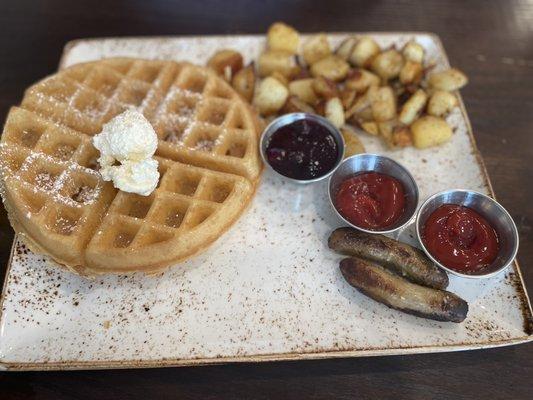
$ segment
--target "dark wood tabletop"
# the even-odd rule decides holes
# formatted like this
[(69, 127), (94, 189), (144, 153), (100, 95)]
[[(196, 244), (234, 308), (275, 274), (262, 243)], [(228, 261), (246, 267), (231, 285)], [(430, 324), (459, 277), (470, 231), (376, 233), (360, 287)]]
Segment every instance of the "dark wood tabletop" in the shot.
[[(0, 116), (3, 120), (10, 106), (19, 102), (26, 86), (55, 70), (64, 44), (70, 40), (84, 37), (245, 33), (264, 33), (272, 21), (284, 20), (304, 32), (329, 31), (429, 31), (438, 34), (443, 42), (452, 64), (464, 70), (470, 78), (470, 83), (462, 92), (480, 150), (485, 160), (497, 197), (513, 216), (520, 232), (521, 245), (518, 257), (529, 290), (533, 292), (533, 168), (531, 163), (533, 159), (533, 3), (527, 0), (477, 1), (340, 1), (172, 1), (166, 0), (66, 1), (3, 0), (0, 15)], [(254, 364), (239, 364), (203, 367), (142, 370), (0, 373), (0, 399), (198, 399), (233, 398), (257, 399), (352, 398), (467, 399), (531, 399), (533, 395), (533, 343), (506, 348), (442, 354)], [(13, 235), (3, 208), (0, 213), (0, 274), (3, 278)]]

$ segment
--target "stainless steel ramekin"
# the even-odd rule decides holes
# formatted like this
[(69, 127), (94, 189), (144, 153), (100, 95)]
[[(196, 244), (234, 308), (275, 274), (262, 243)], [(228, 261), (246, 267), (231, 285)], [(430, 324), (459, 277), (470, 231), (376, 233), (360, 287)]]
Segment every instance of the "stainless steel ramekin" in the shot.
[[(339, 217), (347, 224), (361, 231), (369, 233), (392, 233), (398, 231), (406, 226), (412, 219), (416, 212), (419, 198), (419, 194), (418, 187), (414, 179), (407, 169), (397, 162), (387, 157), (379, 155), (365, 153), (352, 156), (344, 160), (331, 176), (329, 182), (329, 198), (331, 205)], [(376, 172), (388, 175), (400, 181), (404, 188), (406, 196), (406, 205), (404, 213), (393, 225), (381, 230), (371, 230), (363, 228), (353, 224), (345, 218), (337, 209), (334, 200), (340, 184), (346, 179), (362, 172)]]
[[(493, 199), (483, 194), (471, 190), (453, 189), (437, 193), (428, 198), (421, 206), (417, 214), (416, 221), (416, 230), (418, 239), (423, 250), (436, 265), (452, 274), (463, 277), (470, 278), (484, 278), (491, 277), (505, 270), (512, 262), (516, 256), (519, 245), (519, 240), (517, 228), (513, 220), (507, 211), (497, 202)], [(440, 206), (445, 204), (451, 204), (460, 205), (471, 208), (487, 219), (498, 235), (500, 248), (498, 255), (492, 264), (478, 273), (466, 274), (451, 269), (439, 262), (429, 251), (425, 246), (423, 241), (422, 234), (423, 228), (429, 216)]]
[[(263, 132), (260, 141), (260, 154), (265, 164), (278, 175), (290, 181), (301, 184), (306, 184), (316, 182), (324, 179), (331, 175), (343, 160), (345, 152), (345, 144), (341, 132), (326, 119), (318, 115), (305, 113), (289, 113), (281, 116), (272, 121)], [(288, 177), (278, 172), (270, 165), (266, 156), (266, 151), (271, 135), (282, 127), (303, 119), (309, 120), (317, 123), (326, 128), (331, 133), (335, 140), (339, 150), (336, 162), (333, 168), (327, 173), (314, 179), (300, 180)]]

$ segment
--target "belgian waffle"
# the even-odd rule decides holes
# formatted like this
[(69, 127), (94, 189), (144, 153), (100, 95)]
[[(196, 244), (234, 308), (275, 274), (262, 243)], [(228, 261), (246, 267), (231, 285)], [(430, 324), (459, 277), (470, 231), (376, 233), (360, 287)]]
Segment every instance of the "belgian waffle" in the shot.
[[(258, 120), (253, 111), (225, 81), (205, 68), (186, 63), (119, 58), (75, 65), (43, 80), (27, 90), (20, 107), (13, 107), (8, 115), (0, 145), (0, 172), (2, 196), (13, 226), (33, 250), (49, 255), (57, 262), (81, 274), (117, 273), (137, 271), (153, 272), (185, 259), (203, 249), (219, 237), (240, 215), (253, 196), (261, 171), (261, 164), (258, 154)], [(135, 107), (152, 123), (159, 139), (156, 154), (161, 178), (155, 191), (147, 197), (116, 190), (111, 183), (103, 181), (98, 171), (98, 151), (92, 146), (92, 136), (100, 132), (104, 123), (130, 107)]]

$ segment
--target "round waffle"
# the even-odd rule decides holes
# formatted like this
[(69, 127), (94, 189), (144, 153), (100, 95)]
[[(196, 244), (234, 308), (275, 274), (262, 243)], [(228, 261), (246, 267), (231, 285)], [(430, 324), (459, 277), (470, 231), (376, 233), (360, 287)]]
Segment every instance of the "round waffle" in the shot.
[[(13, 226), (33, 250), (49, 255), (57, 262), (81, 274), (119, 273), (136, 271), (153, 272), (185, 259), (203, 249), (219, 237), (240, 215), (253, 196), (261, 171), (261, 164), (258, 154), (258, 120), (253, 111), (225, 81), (206, 68), (169, 61), (116, 58), (75, 65), (43, 80), (28, 89), (20, 106), (10, 109), (0, 143), (0, 172), (2, 196)], [(130, 107), (135, 107), (152, 123), (159, 139), (156, 153), (161, 177), (157, 189), (148, 197), (119, 191), (100, 177), (96, 160), (99, 154), (92, 144), (92, 136), (100, 132), (104, 123)]]

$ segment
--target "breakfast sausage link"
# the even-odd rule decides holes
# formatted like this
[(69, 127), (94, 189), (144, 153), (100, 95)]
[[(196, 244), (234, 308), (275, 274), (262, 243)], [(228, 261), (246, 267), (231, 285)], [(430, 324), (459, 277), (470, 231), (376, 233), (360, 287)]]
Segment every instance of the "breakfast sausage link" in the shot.
[(429, 288), (412, 283), (404, 279), (384, 268), (371, 262), (357, 258), (346, 258), (340, 262), (340, 269), (344, 277), (350, 285), (369, 297), (394, 309), (420, 317), (441, 321), (462, 322), (466, 317), (468, 310), (468, 303), (456, 295), (448, 291)]
[(420, 250), (408, 245), (378, 234), (369, 234), (358, 231), (352, 228), (337, 228), (329, 237), (328, 244), (331, 249), (346, 255), (358, 257), (376, 262), (386, 267), (394, 272), (415, 283), (438, 289), (445, 289), (448, 285), (448, 277), (445, 271), (440, 269), (432, 263), (430, 259)]

